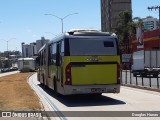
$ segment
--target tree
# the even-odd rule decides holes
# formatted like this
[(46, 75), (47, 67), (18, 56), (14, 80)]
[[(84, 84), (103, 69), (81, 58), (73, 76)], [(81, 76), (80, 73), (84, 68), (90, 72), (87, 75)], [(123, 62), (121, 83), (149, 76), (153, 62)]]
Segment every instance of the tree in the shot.
[(117, 33), (119, 40), (120, 49), (122, 53), (126, 53), (130, 52), (129, 49), (129, 43), (130, 37), (132, 33), (132, 25), (131, 27), (132, 23), (131, 25), (132, 21), (132, 18), (131, 13), (127, 11), (122, 11), (124, 12), (120, 12), (119, 17), (117, 21), (116, 35)]
[(132, 20), (132, 16), (131, 13), (127, 11), (124, 11), (120, 13), (119, 16), (119, 20), (118, 18), (117, 23), (116, 34), (118, 35), (119, 41), (120, 49), (122, 53), (127, 53), (131, 52), (130, 50), (131, 38), (135, 33), (136, 35), (136, 27), (139, 26), (143, 26), (143, 22), (141, 18), (137, 17), (134, 17)]
[(132, 23), (136, 26), (133, 27), (139, 26), (143, 26), (143, 20), (139, 17), (135, 17), (132, 19)]

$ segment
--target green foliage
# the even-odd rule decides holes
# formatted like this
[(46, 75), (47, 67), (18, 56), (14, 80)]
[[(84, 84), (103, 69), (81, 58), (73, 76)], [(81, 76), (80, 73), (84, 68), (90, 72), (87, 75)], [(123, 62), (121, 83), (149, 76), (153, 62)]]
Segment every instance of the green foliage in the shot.
[[(120, 13), (119, 16), (118, 21), (117, 19), (117, 24), (116, 33), (118, 36), (119, 41), (120, 49), (122, 53), (126, 53), (130, 52), (130, 45), (131, 41), (129, 40), (131, 40), (131, 36), (134, 34), (136, 34), (136, 26), (142, 26), (143, 24), (142, 20), (138, 17), (135, 17), (133, 20), (133, 21), (132, 20), (132, 16), (130, 12), (126, 11), (124, 11)], [(134, 21), (135, 21), (137, 22), (133, 22)]]
[(129, 41), (130, 31), (131, 27), (130, 29), (130, 24), (132, 21), (131, 13), (127, 11), (123, 11), (125, 12), (121, 12), (119, 15), (119, 20), (118, 18), (117, 23), (116, 34), (118, 35), (119, 41), (120, 49), (122, 53), (126, 52), (126, 47)]

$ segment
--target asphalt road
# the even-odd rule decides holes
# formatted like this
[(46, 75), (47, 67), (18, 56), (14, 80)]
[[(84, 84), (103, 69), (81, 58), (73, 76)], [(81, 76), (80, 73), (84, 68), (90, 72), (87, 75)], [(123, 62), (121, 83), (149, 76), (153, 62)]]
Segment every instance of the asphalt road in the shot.
[[(97, 119), (104, 120), (152, 120), (159, 120), (160, 116), (158, 117), (136, 117), (133, 115), (135, 117), (128, 116), (130, 117), (125, 117), (122, 115), (128, 115), (128, 112), (125, 111), (139, 111), (138, 112), (138, 116), (141, 110), (142, 111), (160, 111), (160, 93), (156, 92), (154, 92), (132, 88), (122, 86), (121, 88), (121, 92), (118, 94), (101, 94), (103, 95), (99, 97), (93, 96), (84, 95), (72, 96), (57, 96), (53, 91), (49, 89), (45, 89), (41, 86), (37, 80), (37, 77), (35, 73), (34, 75), (29, 78), (29, 83), (35, 91), (40, 98), (40, 99), (43, 104), (46, 111), (61, 111), (56, 113), (59, 117), (52, 117), (52, 119), (63, 119), (68, 120), (66, 119), (73, 120), (82, 120), (80, 119), (86, 120), (90, 119), (97, 120)], [(112, 112), (108, 114), (114, 116), (114, 114), (118, 116), (116, 117), (105, 117), (108, 113), (105, 111), (118, 111), (115, 113), (116, 112)], [(99, 115), (99, 113), (94, 111), (99, 111), (101, 112), (103, 117), (95, 117)], [(73, 116), (77, 114), (84, 117), (73, 117)], [(76, 110), (81, 112), (76, 113), (75, 114)], [(70, 117), (69, 118), (70, 113), (72, 117)], [(120, 111), (124, 111), (124, 112), (121, 113)], [(55, 112), (52, 112), (53, 115)], [(130, 113), (129, 115), (133, 113), (131, 112)], [(63, 111), (67, 111), (67, 113), (65, 112)], [(73, 112), (69, 112), (69, 111), (73, 111)], [(86, 111), (88, 112), (83, 112)]]

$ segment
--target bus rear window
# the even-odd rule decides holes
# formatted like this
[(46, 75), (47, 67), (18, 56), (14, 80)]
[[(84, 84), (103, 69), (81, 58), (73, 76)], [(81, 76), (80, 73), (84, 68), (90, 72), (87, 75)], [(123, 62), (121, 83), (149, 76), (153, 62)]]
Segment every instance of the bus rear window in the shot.
[(114, 43), (111, 41), (104, 41), (104, 47), (114, 47)]
[(117, 55), (117, 43), (115, 38), (103, 39), (97, 39), (93, 38), (95, 39), (89, 38), (90, 39), (81, 38), (83, 39), (77, 38), (79, 39), (69, 39), (69, 43), (70, 55), (76, 56), (81, 55), (79, 56), (95, 55)]

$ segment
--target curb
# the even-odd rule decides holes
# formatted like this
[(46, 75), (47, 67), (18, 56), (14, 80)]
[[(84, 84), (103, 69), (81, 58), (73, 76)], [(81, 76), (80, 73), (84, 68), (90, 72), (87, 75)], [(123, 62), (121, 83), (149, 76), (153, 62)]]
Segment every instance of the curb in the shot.
[[(33, 90), (34, 94), (38, 97), (40, 105), (41, 105), (41, 111), (45, 111), (44, 106), (40, 98), (37, 93), (36, 93), (32, 87), (29, 83), (29, 78), (35, 74), (37, 72), (34, 72), (34, 73), (28, 76), (27, 78), (27, 82), (32, 90)], [(42, 117), (43, 120), (51, 120), (47, 117)]]
[(160, 89), (156, 89), (143, 86), (130, 85), (126, 84), (122, 84), (122, 86), (130, 87), (139, 89), (152, 91), (156, 92), (160, 92)]

